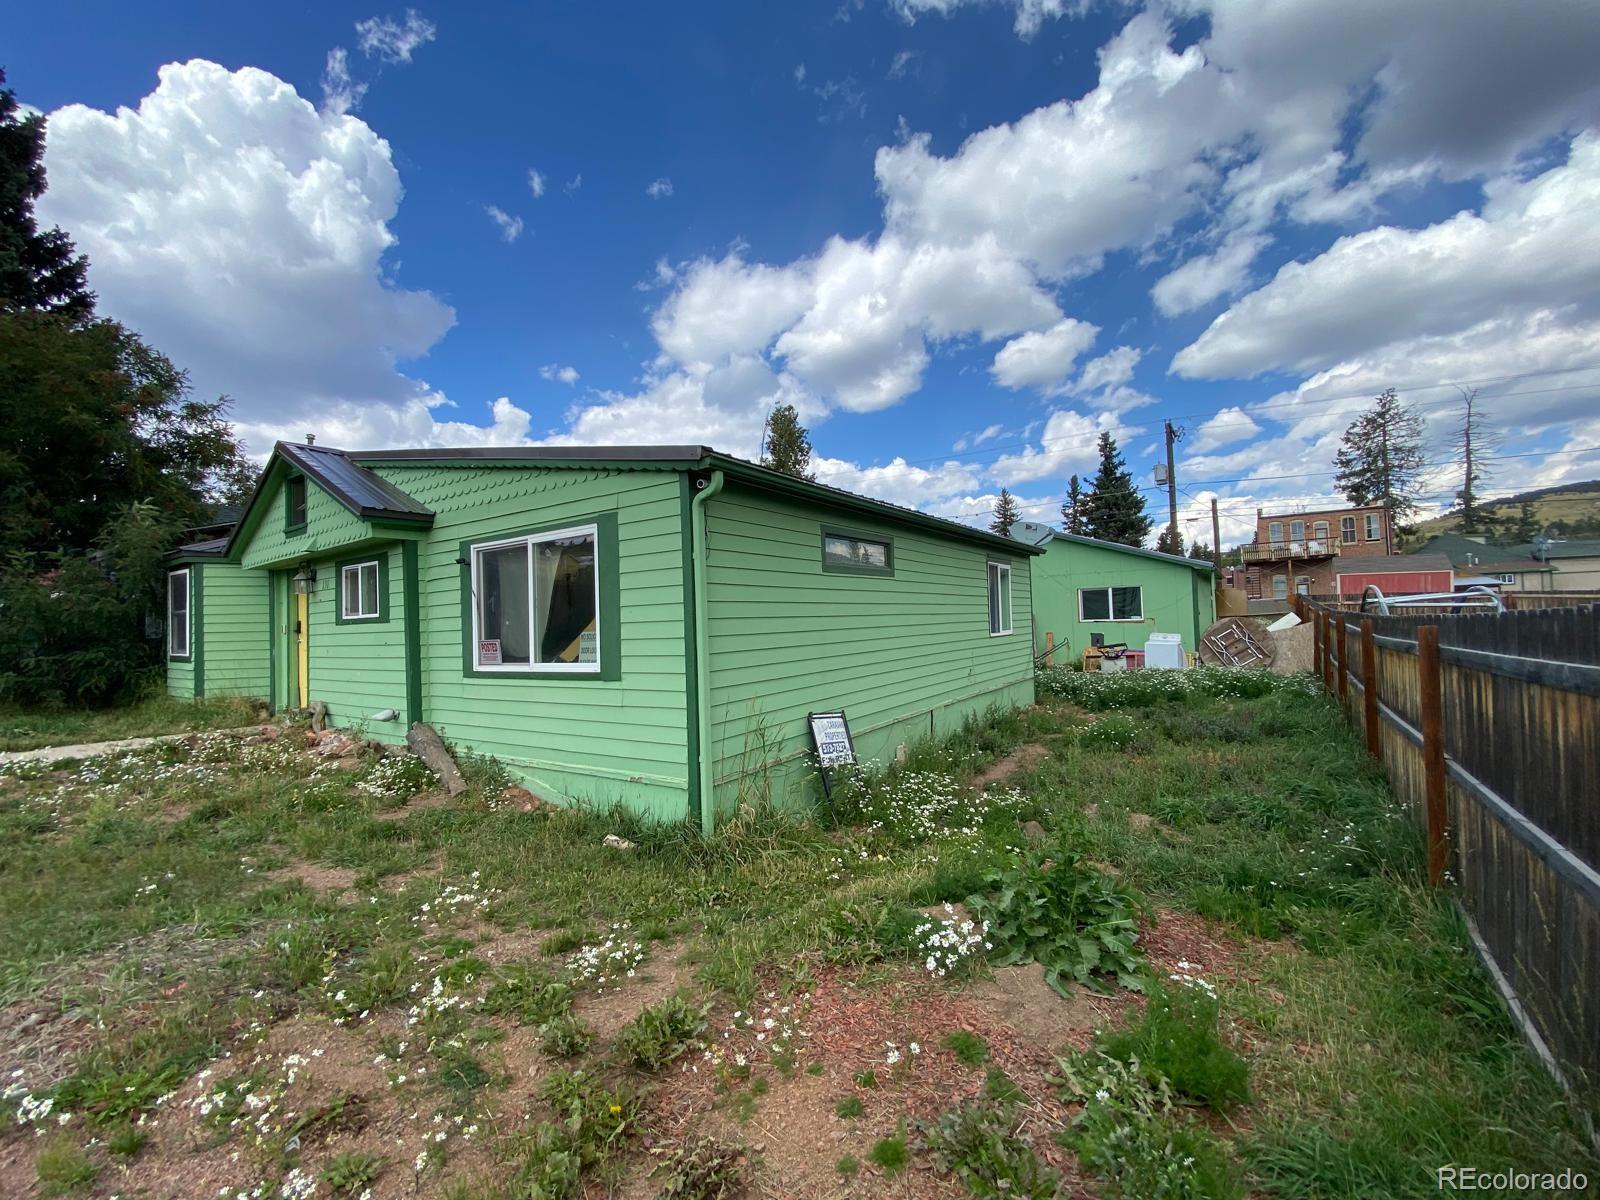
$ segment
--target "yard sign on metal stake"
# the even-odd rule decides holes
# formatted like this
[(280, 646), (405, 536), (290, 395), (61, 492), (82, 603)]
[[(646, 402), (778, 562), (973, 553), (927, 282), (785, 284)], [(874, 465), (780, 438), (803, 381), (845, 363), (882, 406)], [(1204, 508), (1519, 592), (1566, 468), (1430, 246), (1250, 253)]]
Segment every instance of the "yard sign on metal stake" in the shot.
[(817, 756), (825, 796), (831, 804), (833, 783), (832, 771), (839, 766), (855, 767), (857, 762), (852, 739), (844, 710), (808, 713), (808, 723)]

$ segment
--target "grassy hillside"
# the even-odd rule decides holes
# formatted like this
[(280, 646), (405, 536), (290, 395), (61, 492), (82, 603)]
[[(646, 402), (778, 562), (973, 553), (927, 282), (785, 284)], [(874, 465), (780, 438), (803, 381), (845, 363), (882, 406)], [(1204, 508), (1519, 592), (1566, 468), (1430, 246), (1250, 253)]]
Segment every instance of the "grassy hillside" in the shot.
[[(1499, 529), (1509, 530), (1515, 525), (1522, 503), (1532, 503), (1540, 524), (1549, 532), (1569, 536), (1600, 536), (1600, 479), (1523, 492), (1489, 502), (1485, 507), (1492, 515)], [(1460, 513), (1448, 514), (1418, 523), (1407, 544), (1415, 545), (1435, 535), (1459, 531), (1461, 522)]]

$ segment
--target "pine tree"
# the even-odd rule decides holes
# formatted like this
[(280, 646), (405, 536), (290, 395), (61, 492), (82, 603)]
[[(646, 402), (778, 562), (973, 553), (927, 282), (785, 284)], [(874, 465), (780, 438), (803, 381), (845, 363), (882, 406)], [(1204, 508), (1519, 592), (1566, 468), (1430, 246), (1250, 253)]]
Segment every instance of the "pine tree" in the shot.
[(1523, 501), (1520, 505), (1517, 517), (1510, 531), (1507, 539), (1511, 545), (1520, 545), (1531, 543), (1542, 531), (1542, 525), (1538, 518), (1534, 504), (1530, 501)]
[(1188, 557), (1195, 560), (1211, 562), (1215, 562), (1215, 554), (1213, 548), (1205, 543), (1197, 540), (1192, 542), (1188, 550)]
[(1008, 537), (1014, 525), (1022, 518), (1014, 497), (1003, 487), (994, 507), (993, 519), (990, 525), (990, 531)]
[(815, 474), (809, 470), (812, 447), (806, 427), (800, 423), (798, 412), (792, 404), (779, 403), (773, 409), (768, 419), (765, 445), (763, 449), (762, 465), (796, 478), (815, 480)]
[(1157, 540), (1155, 549), (1161, 552), (1181, 556), (1184, 552), (1182, 535), (1174, 525), (1169, 524), (1162, 529)]
[(1085, 524), (1088, 536), (1134, 546), (1142, 546), (1153, 525), (1146, 513), (1143, 496), (1138, 491), (1110, 432), (1101, 432), (1099, 439), (1100, 465), (1084, 504)]
[(1064, 532), (1083, 536), (1086, 532), (1085, 506), (1088, 498), (1082, 487), (1079, 476), (1073, 473), (1070, 477), (1066, 498), (1061, 509)]
[(1354, 506), (1380, 505), (1387, 510), (1392, 530), (1403, 531), (1407, 518), (1417, 511), (1420, 481), (1425, 464), (1422, 448), (1422, 419), (1401, 403), (1393, 387), (1376, 396), (1374, 404), (1347, 428), (1335, 458), (1337, 473), (1334, 484)]
[(40, 233), (34, 213), (34, 204), (45, 191), (46, 179), (42, 161), (46, 119), (38, 112), (19, 119), (19, 106), (13, 90), (4, 88), (5, 74), (0, 68), (0, 314), (27, 312), (51, 313), (77, 322), (91, 316), (95, 297), (86, 288), (87, 258), (78, 254), (70, 238), (57, 227)]
[(1478, 389), (1459, 388), (1463, 401), (1462, 418), (1457, 433), (1458, 458), (1463, 472), (1461, 488), (1455, 494), (1461, 521), (1460, 529), (1463, 534), (1492, 533), (1493, 515), (1481, 502), (1481, 492), (1489, 477), (1486, 461), (1497, 447), (1497, 436), (1478, 409)]

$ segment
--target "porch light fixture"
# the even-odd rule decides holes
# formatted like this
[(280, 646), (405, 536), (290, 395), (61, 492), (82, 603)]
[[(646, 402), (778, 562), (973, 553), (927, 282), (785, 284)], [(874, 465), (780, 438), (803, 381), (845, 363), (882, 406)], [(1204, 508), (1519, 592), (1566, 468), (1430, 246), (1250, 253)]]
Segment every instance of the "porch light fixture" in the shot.
[(296, 594), (310, 595), (314, 593), (316, 584), (316, 571), (308, 565), (302, 565), (298, 572), (291, 579), (293, 590)]

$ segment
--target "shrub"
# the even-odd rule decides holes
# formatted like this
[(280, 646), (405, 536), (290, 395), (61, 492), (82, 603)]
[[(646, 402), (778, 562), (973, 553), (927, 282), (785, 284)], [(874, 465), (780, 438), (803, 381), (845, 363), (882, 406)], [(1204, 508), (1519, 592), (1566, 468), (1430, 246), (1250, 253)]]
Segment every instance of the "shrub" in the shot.
[(378, 1176), (386, 1162), (384, 1158), (374, 1154), (358, 1151), (345, 1151), (333, 1158), (319, 1175), (319, 1179), (328, 1185), (333, 1192), (354, 1195), (367, 1188)]
[(838, 1101), (835, 1107), (835, 1115), (842, 1119), (851, 1119), (858, 1118), (864, 1114), (864, 1108), (859, 1097), (854, 1095), (849, 1095)]
[(1181, 983), (1172, 989), (1155, 988), (1140, 1020), (1127, 1028), (1101, 1036), (1100, 1047), (1105, 1054), (1143, 1071), (1147, 1080), (1167, 1079), (1176, 1093), (1220, 1110), (1248, 1099), (1248, 1070), (1245, 1061), (1219, 1040), (1220, 1009), (1217, 999), (1196, 983)]
[(1057, 992), (1066, 996), (1068, 979), (1104, 992), (1103, 976), (1112, 976), (1123, 986), (1138, 991), (1142, 952), (1137, 946), (1141, 901), (1101, 872), (1079, 862), (1075, 856), (1057, 850), (1054, 860), (1037, 851), (1026, 856), (1013, 868), (987, 874), (988, 893), (969, 897), (968, 905), (975, 917), (987, 922), (994, 966), (1003, 966), (1032, 961), (1044, 965), (1046, 982)]
[(696, 1008), (678, 996), (672, 996), (656, 1005), (645, 1008), (618, 1036), (618, 1046), (634, 1066), (643, 1071), (652, 1072), (674, 1060), (691, 1048), (706, 1024), (706, 1007)]
[(1048, 1200), (1056, 1195), (1060, 1180), (1056, 1173), (1039, 1161), (1028, 1141), (1017, 1135), (1011, 1105), (979, 1100), (944, 1114), (923, 1129), (923, 1140), (938, 1170), (956, 1175), (973, 1195), (989, 1200), (1022, 1196), (1028, 1200)]
[(897, 1174), (909, 1165), (910, 1152), (903, 1123), (893, 1136), (881, 1139), (874, 1144), (867, 1156), (868, 1160), (881, 1168), (885, 1174), (891, 1176)]
[(1102, 717), (1080, 731), (1078, 737), (1080, 745), (1098, 749), (1131, 750), (1148, 740), (1146, 731), (1134, 718), (1121, 714)]
[(540, 1025), (541, 1049), (554, 1057), (573, 1057), (586, 1051), (594, 1038), (594, 1030), (570, 1014), (565, 1014)]

